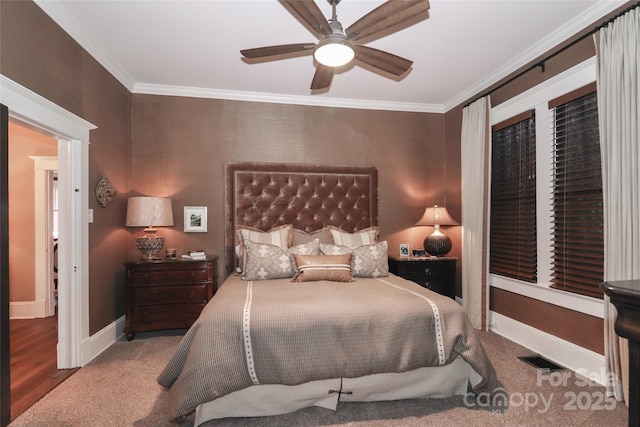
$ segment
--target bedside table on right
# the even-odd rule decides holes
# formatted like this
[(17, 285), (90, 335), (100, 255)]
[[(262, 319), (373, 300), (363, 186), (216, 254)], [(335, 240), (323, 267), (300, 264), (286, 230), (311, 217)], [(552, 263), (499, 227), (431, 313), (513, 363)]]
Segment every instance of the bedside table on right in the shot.
[(389, 271), (396, 275), (412, 281), (426, 288), (438, 293), (449, 297), (455, 300), (455, 288), (456, 266), (457, 257), (409, 257), (389, 256)]

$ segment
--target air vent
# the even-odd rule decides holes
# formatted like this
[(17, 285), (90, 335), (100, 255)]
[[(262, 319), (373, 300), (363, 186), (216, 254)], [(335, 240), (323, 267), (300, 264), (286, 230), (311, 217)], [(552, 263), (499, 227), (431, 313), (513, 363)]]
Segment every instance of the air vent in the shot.
[(558, 365), (543, 357), (538, 355), (528, 356), (517, 357), (521, 360), (533, 366), (537, 369), (544, 372), (551, 372), (566, 369), (563, 367)]

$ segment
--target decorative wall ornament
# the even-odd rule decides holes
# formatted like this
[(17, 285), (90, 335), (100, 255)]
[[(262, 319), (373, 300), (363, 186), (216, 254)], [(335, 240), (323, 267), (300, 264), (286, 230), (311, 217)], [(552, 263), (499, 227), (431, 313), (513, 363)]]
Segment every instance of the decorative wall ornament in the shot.
[(106, 176), (102, 176), (99, 181), (96, 187), (96, 198), (98, 202), (101, 207), (105, 207), (112, 202), (115, 195), (116, 195), (116, 191)]

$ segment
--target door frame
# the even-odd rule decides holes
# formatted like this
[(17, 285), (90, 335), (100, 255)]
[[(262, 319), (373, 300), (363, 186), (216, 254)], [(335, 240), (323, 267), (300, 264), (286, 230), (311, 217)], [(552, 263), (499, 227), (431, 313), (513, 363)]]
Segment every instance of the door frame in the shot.
[(4, 105), (0, 105), (0, 427), (6, 427), (11, 421), (10, 377), (9, 300), (8, 239), (8, 108)]
[[(79, 367), (88, 362), (90, 355), (83, 348), (83, 343), (89, 341), (88, 262), (88, 160), (89, 134), (96, 126), (68, 111), (4, 76), (0, 74), (0, 103), (8, 107), (9, 119), (35, 128), (58, 139), (59, 181), (59, 235), (61, 243), (58, 250), (58, 338), (57, 357), (59, 369)], [(3, 316), (0, 321), (8, 323), (8, 316)]]
[(55, 315), (55, 304), (53, 274), (54, 260), (53, 224), (52, 219), (53, 201), (52, 203), (53, 191), (52, 183), (54, 173), (58, 171), (58, 157), (48, 156), (28, 156), (34, 161), (34, 192), (35, 222), (34, 226), (35, 236), (35, 300), (34, 313), (35, 317), (49, 317)]

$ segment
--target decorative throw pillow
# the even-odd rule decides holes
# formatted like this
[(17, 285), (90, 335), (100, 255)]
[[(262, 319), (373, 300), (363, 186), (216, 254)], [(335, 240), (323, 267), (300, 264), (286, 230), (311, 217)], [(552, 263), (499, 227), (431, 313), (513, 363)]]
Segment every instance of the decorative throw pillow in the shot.
[(308, 242), (317, 239), (322, 243), (332, 243), (332, 239), (331, 236), (326, 228), (324, 228), (308, 233), (302, 230), (293, 228), (292, 232), (292, 236), (291, 245), (293, 246)]
[(353, 279), (350, 265), (351, 261), (351, 254), (335, 255), (310, 255), (294, 254), (293, 257), (298, 273), (294, 276), (293, 281), (301, 282), (325, 280), (340, 282), (351, 282)]
[(244, 226), (236, 226), (236, 242), (239, 246), (238, 251), (238, 256), (241, 270), (244, 270), (244, 266), (246, 259), (244, 251), (245, 241), (249, 240), (258, 243), (263, 243), (277, 246), (284, 250), (290, 247), (291, 239), (292, 225), (288, 224), (275, 227), (268, 231), (263, 231), (254, 227)]
[(346, 246), (350, 248), (355, 248), (360, 246), (373, 244), (378, 242), (378, 238), (380, 231), (379, 227), (375, 226), (366, 228), (362, 230), (353, 233), (349, 233), (337, 227), (331, 226), (326, 226), (332, 238), (332, 243), (338, 245)]
[(247, 280), (261, 280), (287, 278), (293, 277), (295, 271), (291, 256), (294, 254), (304, 254), (317, 255), (319, 252), (319, 242), (316, 238), (316, 240), (284, 250), (277, 246), (264, 243), (258, 243), (248, 240), (245, 243), (245, 251), (246, 259), (244, 271), (244, 278)]
[(363, 245), (353, 249), (345, 246), (320, 244), (320, 251), (322, 254), (333, 255), (349, 253), (353, 253), (351, 264), (352, 272), (354, 277), (367, 278), (385, 277), (389, 275), (388, 264), (388, 245), (386, 240), (378, 243), (370, 245)]

